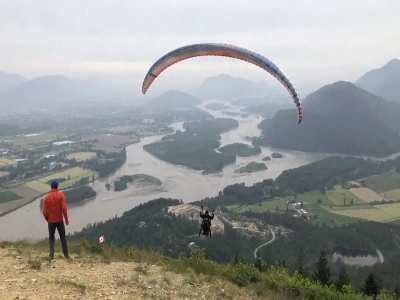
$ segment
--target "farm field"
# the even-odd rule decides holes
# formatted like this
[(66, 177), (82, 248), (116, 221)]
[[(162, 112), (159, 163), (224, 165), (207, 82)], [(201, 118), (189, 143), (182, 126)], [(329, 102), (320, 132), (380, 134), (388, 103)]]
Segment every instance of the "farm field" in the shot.
[(4, 177), (9, 175), (9, 172), (4, 171), (0, 171), (0, 178)]
[(393, 217), (386, 214), (384, 211), (377, 208), (373, 206), (364, 206), (362, 207), (354, 207), (346, 209), (331, 209), (330, 211), (335, 214), (348, 217), (367, 220), (371, 221), (382, 222), (387, 222), (393, 219)]
[(3, 203), (16, 200), (21, 198), (21, 197), (12, 191), (8, 190), (0, 190), (0, 204)]
[(253, 212), (260, 213), (267, 212), (286, 211), (286, 199), (282, 198), (278, 198), (270, 201), (266, 201), (258, 203), (246, 205), (231, 205), (227, 206), (228, 209), (235, 212), (239, 213), (248, 212)]
[[(358, 220), (345, 215), (339, 215), (329, 209), (334, 206), (334, 201), (329, 197), (327, 193), (315, 192), (308, 192), (306, 193), (297, 195), (296, 201), (303, 201), (304, 207), (311, 215), (311, 222), (319, 224), (323, 224), (331, 226), (334, 226), (352, 223)], [(276, 198), (271, 200), (253, 204), (245, 205), (229, 205), (228, 208), (232, 211), (239, 213), (249, 211), (257, 213), (270, 212), (286, 212), (286, 205), (288, 198)], [(341, 195), (339, 191), (333, 191)], [(340, 204), (343, 204), (341, 197)]]
[(352, 188), (351, 187), (350, 192), (359, 199), (363, 201), (364, 203), (368, 203), (372, 202), (381, 201), (383, 200), (383, 197), (374, 191), (368, 188), (362, 187), (358, 187), (360, 188)]
[(400, 188), (391, 190), (385, 192), (384, 195), (385, 198), (390, 200), (393, 201), (400, 201)]
[(92, 171), (78, 167), (72, 167), (74, 168), (67, 169), (42, 178), (27, 182), (26, 185), (31, 188), (42, 193), (44, 193), (49, 190), (49, 181), (56, 180), (60, 181), (60, 189), (64, 189), (69, 187), (83, 178), (88, 177), (90, 178), (96, 174)]
[(364, 186), (365, 186), (379, 193), (398, 188), (400, 188), (400, 173), (399, 173), (395, 171), (389, 171), (391, 172), (386, 172), (378, 175), (374, 175), (363, 179), (361, 180)]
[(25, 185), (20, 185), (9, 189), (6, 194), (2, 194), (8, 198), (2, 198), (0, 191), (0, 199), (6, 199), (9, 201), (0, 201), (0, 216), (8, 212), (18, 208), (32, 201), (41, 195), (42, 193), (29, 187)]
[(390, 204), (370, 205), (360, 206), (356, 206), (349, 208), (336, 208), (330, 209), (331, 212), (339, 215), (371, 221), (382, 222), (392, 222), (400, 219), (400, 203), (388, 203)]
[(75, 153), (71, 153), (66, 157), (69, 159), (73, 159), (77, 161), (78, 162), (86, 161), (96, 157), (96, 153), (94, 152), (73, 152)]
[(393, 218), (387, 221), (391, 221), (399, 219), (400, 219), (400, 203), (392, 203), (388, 204), (376, 205), (375, 207), (380, 210), (384, 212), (388, 217), (392, 217)]
[(16, 161), (7, 158), (1, 157), (0, 158), (0, 167), (4, 167), (12, 164)]
[(83, 141), (89, 141), (94, 144), (94, 148), (101, 151), (110, 152), (120, 151), (124, 146), (134, 143), (139, 142), (139, 138), (135, 136), (129, 135), (106, 134), (96, 134), (94, 135), (87, 136), (83, 138)]
[(344, 206), (344, 204), (348, 205), (352, 203), (355, 204), (359, 204), (363, 202), (362, 200), (358, 198), (359, 197), (350, 191), (341, 187), (342, 186), (335, 186), (334, 188), (326, 192), (328, 198), (330, 202), (329, 205), (334, 206)]
[(15, 146), (24, 147), (32, 145), (42, 145), (50, 143), (52, 141), (59, 139), (63, 139), (64, 135), (57, 134), (53, 133), (46, 133), (42, 132), (44, 133), (38, 133), (23, 135), (19, 135), (12, 137), (10, 137), (7, 141)]

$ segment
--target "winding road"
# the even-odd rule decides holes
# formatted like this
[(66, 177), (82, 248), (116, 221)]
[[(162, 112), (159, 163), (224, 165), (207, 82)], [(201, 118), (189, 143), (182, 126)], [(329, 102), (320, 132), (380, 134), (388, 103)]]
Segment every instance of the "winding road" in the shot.
[(275, 241), (276, 237), (275, 232), (271, 229), (270, 228), (271, 235), (272, 233), (272, 238), (268, 241), (262, 244), (255, 248), (254, 253), (253, 251), (254, 259), (258, 259), (258, 251), (262, 248), (270, 244)]

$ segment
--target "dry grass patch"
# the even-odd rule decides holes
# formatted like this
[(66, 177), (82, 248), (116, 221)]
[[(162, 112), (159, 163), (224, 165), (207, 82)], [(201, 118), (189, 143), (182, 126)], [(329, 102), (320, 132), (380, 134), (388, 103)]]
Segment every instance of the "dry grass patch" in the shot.
[(73, 159), (77, 161), (78, 162), (86, 161), (92, 159), (96, 157), (96, 153), (94, 152), (73, 152), (75, 153), (70, 153), (67, 157), (67, 158), (72, 160)]
[(351, 193), (361, 200), (366, 203), (382, 201), (383, 199), (383, 197), (374, 191), (368, 188), (361, 187), (359, 188), (351, 188), (350, 191)]

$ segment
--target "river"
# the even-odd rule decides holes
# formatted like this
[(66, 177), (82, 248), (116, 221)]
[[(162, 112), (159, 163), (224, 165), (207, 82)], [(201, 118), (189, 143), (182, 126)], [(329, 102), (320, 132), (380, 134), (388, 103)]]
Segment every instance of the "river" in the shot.
[[(265, 179), (277, 177), (282, 171), (304, 165), (324, 157), (324, 155), (262, 147), (262, 154), (250, 157), (238, 158), (235, 164), (226, 166), (220, 173), (204, 175), (200, 172), (183, 166), (174, 165), (158, 159), (147, 152), (143, 150), (143, 146), (159, 140), (162, 136), (144, 137), (140, 142), (127, 147), (127, 161), (116, 173), (105, 179), (98, 180), (91, 185), (97, 193), (96, 198), (86, 202), (79, 206), (70, 207), (70, 225), (66, 228), (69, 233), (80, 230), (88, 224), (105, 220), (117, 216), (141, 203), (160, 197), (164, 197), (181, 199), (186, 202), (191, 202), (215, 195), (227, 185), (244, 182), (247, 186)], [(6, 240), (11, 241), (24, 239), (29, 240), (36, 240), (47, 236), (47, 227), (40, 213), (39, 205), (41, 201), (37, 200), (11, 213), (0, 218), (0, 240)], [(237, 142), (250, 144), (248, 137), (260, 136), (260, 131), (257, 126), (262, 119), (259, 115), (242, 115), (238, 107), (230, 106), (222, 111), (214, 111), (207, 109), (205, 103), (200, 107), (216, 117), (224, 117), (236, 119), (239, 123), (239, 127), (221, 135), (221, 146)], [(141, 173), (159, 178), (163, 183), (161, 188), (153, 189), (130, 186), (127, 190), (120, 192), (108, 191), (105, 186), (106, 182), (112, 184), (115, 179), (123, 175), (131, 175)], [(234, 170), (252, 161), (259, 161), (264, 157), (278, 151), (283, 154), (283, 158), (267, 161), (268, 170), (247, 174), (236, 174)], [(176, 130), (182, 130), (182, 123), (175, 123), (170, 126)]]

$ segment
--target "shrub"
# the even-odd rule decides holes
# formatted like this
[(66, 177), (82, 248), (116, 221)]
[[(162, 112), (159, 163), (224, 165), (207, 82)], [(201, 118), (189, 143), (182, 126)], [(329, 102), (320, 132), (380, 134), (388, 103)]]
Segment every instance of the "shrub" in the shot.
[(239, 262), (227, 270), (225, 276), (233, 282), (240, 286), (246, 286), (252, 283), (256, 283), (256, 282), (260, 281), (261, 277), (260, 273), (255, 266), (248, 264), (240, 262)]

